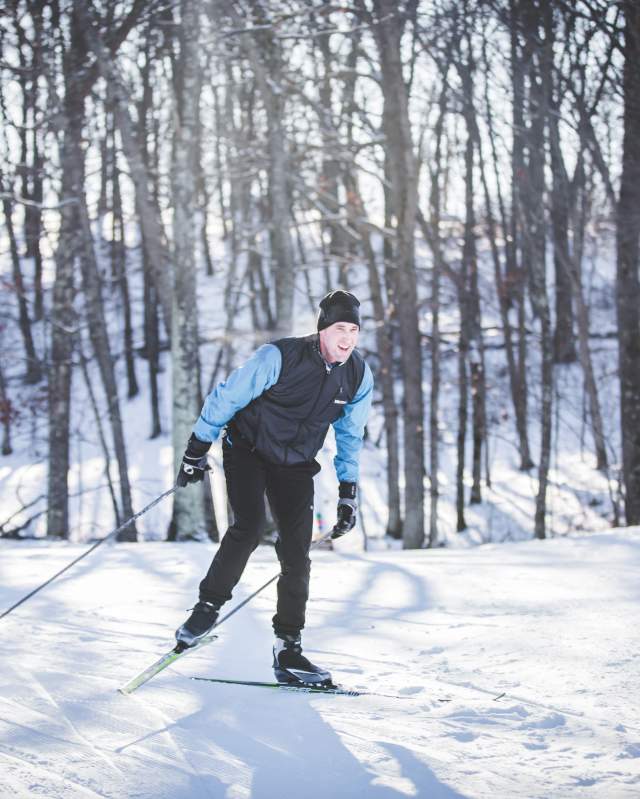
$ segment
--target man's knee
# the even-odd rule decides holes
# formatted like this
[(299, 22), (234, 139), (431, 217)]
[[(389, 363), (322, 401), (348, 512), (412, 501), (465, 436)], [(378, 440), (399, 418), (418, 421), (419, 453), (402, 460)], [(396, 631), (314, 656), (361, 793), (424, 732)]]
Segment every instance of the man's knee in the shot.
[(293, 578), (298, 577), (308, 580), (310, 573), (311, 561), (308, 556), (298, 558), (294, 557), (280, 558), (281, 574), (289, 576)]
[(255, 547), (259, 543), (262, 532), (264, 528), (264, 523), (257, 523), (259, 522), (238, 524), (238, 522), (234, 522), (227, 530), (226, 535), (235, 542), (241, 544), (250, 544)]

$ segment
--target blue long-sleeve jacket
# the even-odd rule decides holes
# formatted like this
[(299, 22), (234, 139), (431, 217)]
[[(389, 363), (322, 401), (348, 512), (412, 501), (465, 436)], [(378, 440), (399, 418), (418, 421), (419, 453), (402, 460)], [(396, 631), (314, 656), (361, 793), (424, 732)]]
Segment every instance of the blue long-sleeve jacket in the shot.
[[(213, 441), (217, 439), (222, 428), (244, 409), (271, 389), (276, 396), (283, 365), (283, 354), (279, 344), (266, 344), (260, 347), (247, 362), (230, 374), (226, 381), (220, 382), (206, 398), (200, 416), (193, 429), (197, 438), (203, 441)], [(359, 469), (359, 458), (365, 427), (371, 407), (373, 388), (373, 377), (370, 369), (365, 362), (361, 381), (352, 399), (340, 408), (340, 415), (332, 422), (336, 438), (337, 452), (334, 462), (337, 476), (340, 481), (357, 482)], [(327, 371), (345, 368), (339, 365), (330, 367), (322, 361), (323, 368)], [(309, 339), (301, 340), (290, 339), (283, 342), (305, 342)]]

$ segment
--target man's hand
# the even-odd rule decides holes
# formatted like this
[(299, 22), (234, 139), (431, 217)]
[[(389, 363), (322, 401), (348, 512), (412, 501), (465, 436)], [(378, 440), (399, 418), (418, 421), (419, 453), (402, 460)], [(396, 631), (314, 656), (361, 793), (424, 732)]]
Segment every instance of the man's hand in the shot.
[(337, 521), (330, 538), (335, 539), (340, 537), (352, 530), (356, 523), (357, 513), (356, 488), (356, 483), (341, 482), (337, 510)]
[(198, 439), (192, 434), (187, 445), (176, 481), (177, 486), (184, 487), (191, 483), (201, 482), (204, 478), (205, 471), (210, 469), (207, 460), (206, 454), (211, 446), (210, 442), (203, 442)]

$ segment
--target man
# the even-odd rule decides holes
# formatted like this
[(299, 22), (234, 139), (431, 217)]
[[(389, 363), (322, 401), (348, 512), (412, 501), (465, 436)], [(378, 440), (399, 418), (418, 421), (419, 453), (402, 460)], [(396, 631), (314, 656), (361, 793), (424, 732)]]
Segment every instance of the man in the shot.
[(313, 525), (313, 477), (321, 469), (315, 458), (324, 442), (330, 424), (334, 427), (337, 449), (334, 463), (340, 486), (334, 539), (353, 529), (356, 521), (359, 453), (371, 405), (373, 382), (371, 371), (355, 347), (360, 329), (359, 301), (348, 291), (336, 290), (321, 300), (316, 334), (282, 339), (260, 347), (253, 356), (208, 395), (189, 441), (177, 479), (178, 486), (203, 480), (207, 468), (206, 453), (226, 425), (222, 446), (224, 470), (233, 519), (200, 586), (199, 599), (190, 616), (176, 632), (177, 641), (191, 647), (215, 625), (221, 605), (228, 600), (258, 542), (265, 523), (265, 490), (279, 529), (276, 550), (282, 570), (277, 585), (277, 609), (272, 621), (276, 639), (273, 649), (273, 667), (278, 682), (331, 684), (331, 673), (313, 664), (302, 654), (301, 631), (304, 626), (310, 574), (309, 552)]

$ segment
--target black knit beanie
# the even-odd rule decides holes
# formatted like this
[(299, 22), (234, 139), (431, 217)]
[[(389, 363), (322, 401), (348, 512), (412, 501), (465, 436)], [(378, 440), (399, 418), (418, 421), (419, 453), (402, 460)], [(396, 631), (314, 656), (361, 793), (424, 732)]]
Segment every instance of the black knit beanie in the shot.
[(341, 290), (336, 290), (326, 295), (320, 302), (320, 310), (318, 318), (317, 327), (318, 331), (328, 327), (337, 322), (346, 322), (358, 325), (360, 327), (359, 301), (354, 295), (347, 291)]

